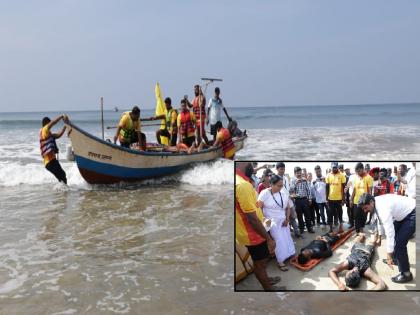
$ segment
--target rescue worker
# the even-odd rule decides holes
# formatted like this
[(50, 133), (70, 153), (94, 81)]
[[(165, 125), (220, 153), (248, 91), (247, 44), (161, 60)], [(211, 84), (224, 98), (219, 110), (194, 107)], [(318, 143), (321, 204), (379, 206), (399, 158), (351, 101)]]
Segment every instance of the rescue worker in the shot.
[(187, 102), (184, 98), (181, 101), (181, 111), (178, 115), (177, 119), (178, 137), (178, 143), (183, 143), (189, 147), (193, 146), (195, 142), (195, 122), (196, 122), (194, 113), (190, 111), (187, 107)]
[[(114, 137), (114, 142), (115, 144), (118, 138), (121, 146), (128, 148), (130, 148), (130, 145), (134, 143), (138, 143), (140, 150), (146, 150), (146, 139), (145, 134), (141, 132), (140, 115), (140, 110), (138, 106), (134, 106), (130, 112), (124, 112), (122, 116), (118, 125), (116, 133)], [(143, 119), (146, 120), (153, 120), (151, 119)]]
[(213, 147), (221, 146), (223, 151), (223, 156), (224, 158), (233, 160), (235, 153), (235, 146), (232, 140), (232, 138), (228, 129), (224, 128), (221, 122), (217, 121), (215, 125), (215, 128), (217, 132), (216, 139), (216, 140), (213, 145)]
[[(194, 85), (194, 92), (195, 96), (193, 100), (192, 104), (186, 99), (188, 107), (192, 109), (195, 116), (196, 124), (196, 133), (197, 143), (200, 144), (203, 138), (206, 144), (208, 140), (205, 129), (206, 116), (206, 112), (205, 108), (206, 104), (206, 99), (199, 85)], [(200, 115), (200, 110), (201, 112), (201, 118)]]
[(172, 108), (171, 102), (171, 98), (167, 97), (164, 102), (166, 106), (166, 114), (154, 117), (154, 120), (165, 119), (166, 123), (165, 129), (160, 129), (156, 131), (157, 142), (161, 145), (161, 141), (160, 137), (163, 136), (167, 137), (169, 140), (169, 146), (176, 146), (177, 142), (177, 118), (178, 114), (176, 109)]
[(51, 133), (51, 128), (58, 123), (61, 119), (66, 120), (67, 116), (63, 114), (52, 120), (48, 117), (44, 117), (42, 120), (42, 127), (39, 134), (40, 144), (40, 148), (41, 154), (43, 158), (45, 168), (49, 171), (61, 182), (67, 184), (66, 174), (62, 168), (57, 158), (57, 155), (59, 151), (55, 140), (61, 137), (64, 133), (66, 129), (65, 125), (60, 132), (56, 134)]

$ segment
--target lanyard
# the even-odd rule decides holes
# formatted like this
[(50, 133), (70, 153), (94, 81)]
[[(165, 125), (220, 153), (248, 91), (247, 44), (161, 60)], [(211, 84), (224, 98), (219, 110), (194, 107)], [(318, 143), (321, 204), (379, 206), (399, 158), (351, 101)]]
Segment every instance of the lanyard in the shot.
[(278, 206), (282, 208), (280, 209), (283, 209), (283, 201), (282, 196), (279, 190), (279, 194), (281, 199), (281, 207), (280, 205), (275, 198), (270, 188), (270, 192), (271, 194), (273, 199)]

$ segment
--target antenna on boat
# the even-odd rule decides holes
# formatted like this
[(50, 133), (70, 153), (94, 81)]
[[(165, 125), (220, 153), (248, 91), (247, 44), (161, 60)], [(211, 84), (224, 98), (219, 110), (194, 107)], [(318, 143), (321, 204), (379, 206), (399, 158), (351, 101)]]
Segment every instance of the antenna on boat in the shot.
[(103, 107), (103, 97), (100, 98), (101, 106), (101, 120), (102, 136), (103, 141), (104, 139), (104, 122)]
[[(201, 78), (202, 81), (207, 81), (204, 85), (204, 90), (203, 94), (204, 98), (206, 98), (206, 94), (207, 88), (210, 84), (216, 81), (223, 81), (223, 79), (213, 78)], [(200, 137), (202, 142), (202, 135), (203, 131), (202, 130), (203, 126), (202, 123), (202, 119), (201, 114), (202, 116), (202, 112), (201, 107), (199, 111), (200, 115)], [(204, 104), (204, 109), (206, 105), (207, 104)], [(201, 89), (201, 86), (200, 87)]]

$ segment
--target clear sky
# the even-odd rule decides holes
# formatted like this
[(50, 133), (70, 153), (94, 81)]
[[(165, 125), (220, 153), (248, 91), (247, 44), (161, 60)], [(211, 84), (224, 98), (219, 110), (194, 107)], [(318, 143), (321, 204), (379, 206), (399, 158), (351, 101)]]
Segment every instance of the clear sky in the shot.
[(225, 103), (231, 106), (279, 106), (420, 102), (420, 1), (416, 0), (363, 0), (341, 1), (332, 0), (200, 1), (185, 1), (49, 0), (0, 1), (0, 111), (23, 111), (97, 109), (100, 95), (105, 97), (105, 107), (121, 106), (126, 108), (138, 103), (142, 108), (154, 108), (154, 83), (160, 81), (164, 96), (170, 96), (177, 101), (185, 94), (192, 95), (194, 86), (202, 76), (224, 78), (220, 85)]

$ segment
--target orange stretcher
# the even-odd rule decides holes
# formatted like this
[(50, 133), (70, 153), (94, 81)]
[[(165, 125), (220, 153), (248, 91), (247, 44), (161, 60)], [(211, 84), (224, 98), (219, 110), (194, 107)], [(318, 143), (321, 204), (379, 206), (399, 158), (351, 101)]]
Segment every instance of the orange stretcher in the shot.
[[(308, 271), (310, 270), (323, 260), (326, 258), (313, 258), (311, 259), (306, 263), (302, 265), (298, 263), (297, 258), (297, 256), (296, 256), (292, 258), (291, 257), (290, 264), (299, 269), (303, 271)], [(340, 246), (350, 238), (354, 229), (355, 228), (350, 228), (352, 229), (347, 230), (342, 238), (337, 241), (331, 248), (332, 252), (333, 251)]]

